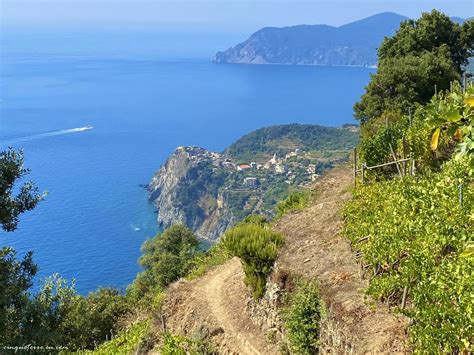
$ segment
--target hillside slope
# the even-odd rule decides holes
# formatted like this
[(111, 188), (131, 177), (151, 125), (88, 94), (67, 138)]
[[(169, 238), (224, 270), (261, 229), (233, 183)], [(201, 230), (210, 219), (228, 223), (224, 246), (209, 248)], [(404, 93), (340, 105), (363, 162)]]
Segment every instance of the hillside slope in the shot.
[[(315, 187), (318, 194), (312, 206), (282, 218), (274, 227), (286, 235), (286, 245), (281, 252), (274, 275), (284, 273), (319, 280), (321, 287), (321, 295), (328, 308), (328, 317), (323, 322), (321, 339), (323, 351), (339, 352), (352, 351), (356, 353), (376, 352), (395, 353), (405, 351), (406, 320), (391, 315), (386, 307), (364, 298), (363, 290), (368, 283), (360, 277), (360, 269), (347, 241), (339, 235), (342, 224), (340, 209), (344, 201), (350, 198), (351, 172), (346, 168), (337, 168), (330, 171)], [(190, 282), (180, 281), (170, 288), (164, 310), (169, 330), (177, 334), (192, 336), (199, 334), (214, 343), (220, 353), (261, 354), (278, 353), (278, 346), (270, 341), (269, 332), (276, 330), (271, 321), (259, 322), (252, 311), (251, 300), (244, 284), (242, 268), (238, 259), (234, 258), (223, 265), (216, 267), (201, 278)]]
[(393, 35), (401, 22), (407, 18), (401, 15), (387, 12), (375, 15), (361, 20), (338, 27), (323, 25), (302, 25), (279, 28), (273, 27), (266, 27), (252, 34), (249, 39), (223, 52), (218, 52), (213, 59), (214, 62), (223, 63), (266, 64), (290, 64), (368, 66), (375, 65), (377, 61), (376, 50), (384, 37)]
[(339, 234), (344, 224), (340, 213), (343, 203), (351, 197), (350, 189), (352, 182), (351, 170), (347, 168), (337, 168), (330, 171), (325, 178), (315, 185), (318, 196), (311, 206), (299, 212), (286, 216), (277, 223), (276, 228), (286, 236), (286, 243), (278, 259), (278, 272), (294, 274), (319, 281), (321, 296), (328, 308), (328, 318), (322, 332), (322, 346), (330, 350), (335, 348), (339, 351), (353, 351), (357, 353), (395, 353), (405, 351), (407, 319), (394, 317), (386, 307), (367, 298), (363, 292), (369, 283), (361, 276), (361, 269), (347, 240)]
[(320, 174), (335, 164), (348, 160), (350, 150), (357, 144), (358, 136), (357, 127), (348, 125), (339, 128), (314, 125), (289, 124), (267, 127), (251, 132), (235, 142), (223, 153), (214, 152), (198, 147), (178, 147), (154, 176), (148, 185), (149, 199), (157, 207), (157, 221), (165, 229), (176, 223), (183, 223), (202, 239), (216, 240), (229, 227), (252, 213), (271, 215), (277, 202), (285, 197), (289, 191), (304, 188)]

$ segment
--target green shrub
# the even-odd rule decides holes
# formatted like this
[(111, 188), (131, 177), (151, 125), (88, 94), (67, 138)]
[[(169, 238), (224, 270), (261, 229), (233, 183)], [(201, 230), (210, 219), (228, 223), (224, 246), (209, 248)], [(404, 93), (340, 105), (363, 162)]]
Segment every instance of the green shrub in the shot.
[(160, 354), (165, 355), (177, 355), (198, 354), (202, 355), (213, 354), (217, 354), (207, 342), (203, 340), (193, 339), (188, 338), (181, 336), (173, 335), (169, 333), (165, 333), (162, 335), (163, 339), (163, 343), (160, 348)]
[(388, 161), (393, 161), (390, 145), (395, 152), (398, 142), (402, 137), (405, 124), (401, 121), (380, 128), (375, 134), (361, 141), (359, 148), (360, 155), (360, 159), (365, 162), (368, 166), (372, 166), (384, 163)]
[(289, 305), (284, 311), (284, 324), (290, 344), (291, 349), (294, 353), (301, 354), (314, 354), (318, 353), (320, 329), (320, 324), (321, 318), (324, 313), (324, 307), (319, 295), (319, 290), (316, 282), (306, 282), (300, 284), (297, 290), (290, 295)]
[(116, 337), (112, 340), (102, 343), (98, 348), (93, 351), (79, 352), (80, 353), (100, 355), (117, 354), (131, 354), (135, 352), (139, 348), (140, 344), (145, 337), (150, 331), (150, 326), (149, 321), (142, 321), (134, 324), (127, 329), (123, 331)]
[(103, 342), (106, 338), (119, 331), (119, 320), (130, 312), (130, 306), (125, 297), (118, 290), (110, 288), (101, 288), (96, 291), (89, 293), (88, 297), (76, 297), (75, 301), (69, 305), (69, 309), (63, 321), (62, 330), (64, 333), (64, 341), (63, 345), (67, 345), (71, 349), (93, 349), (96, 344)]
[(151, 239), (147, 240), (142, 247), (142, 257), (138, 260), (144, 270), (138, 274), (132, 285), (127, 289), (127, 295), (131, 301), (145, 306), (151, 303), (155, 295), (161, 292), (166, 286), (184, 276), (191, 270), (195, 256), (199, 254), (198, 248), (199, 242), (196, 236), (188, 228), (183, 225), (173, 225), (160, 234)]
[(259, 298), (263, 296), (265, 289), (266, 277), (271, 272), (274, 262), (277, 257), (278, 248), (283, 244), (283, 236), (277, 233), (256, 224), (244, 224), (235, 227), (227, 231), (223, 237), (222, 242), (231, 255), (238, 256), (241, 260), (245, 275), (245, 282), (250, 288), (255, 298)]
[(258, 225), (262, 227), (265, 227), (269, 222), (267, 217), (263, 215), (259, 214), (252, 214), (248, 216), (245, 219), (239, 223), (239, 225), (246, 224), (254, 224)]
[[(371, 266), (376, 276), (371, 279), (368, 292), (390, 304), (400, 306), (404, 289), (408, 290), (408, 307), (402, 311), (412, 319), (410, 331), (413, 342), (417, 350), (431, 353), (457, 352), (473, 350), (474, 338), (474, 298), (474, 263), (473, 256), (461, 256), (468, 246), (474, 243), (473, 211), (474, 207), (473, 179), (468, 174), (468, 159), (448, 161), (439, 173), (430, 172), (420, 177), (407, 177), (360, 187), (354, 193), (354, 198), (345, 209), (345, 234), (351, 239), (353, 246), (363, 253), (364, 264)], [(463, 206), (459, 202), (459, 185), (463, 185)]]
[(207, 252), (196, 256), (193, 262), (194, 265), (190, 272), (186, 277), (189, 281), (199, 277), (203, 275), (210, 269), (215, 266), (223, 264), (230, 258), (230, 256), (223, 244), (219, 242), (211, 247)]
[(292, 192), (283, 200), (278, 203), (276, 207), (276, 217), (279, 218), (288, 213), (297, 210), (302, 209), (307, 206), (311, 195), (307, 192)]

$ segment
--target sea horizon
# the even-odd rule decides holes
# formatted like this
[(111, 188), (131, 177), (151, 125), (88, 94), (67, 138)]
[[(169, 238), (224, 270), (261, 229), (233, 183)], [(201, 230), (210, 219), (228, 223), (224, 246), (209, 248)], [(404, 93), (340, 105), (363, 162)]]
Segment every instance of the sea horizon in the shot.
[[(177, 146), (197, 145), (213, 151), (221, 151), (244, 134), (265, 126), (290, 123), (308, 123), (333, 126), (356, 122), (352, 117), (352, 105), (362, 93), (373, 69), (342, 67), (224, 65), (210, 62), (211, 50), (207, 56), (193, 52), (179, 60), (157, 56), (151, 59), (131, 50), (122, 58), (97, 56), (68, 52), (30, 56), (11, 50), (3, 66), (1, 86), (2, 92), (0, 141), (16, 140), (13, 146), (24, 150), (27, 168), (31, 168), (30, 179), (34, 179), (40, 189), (48, 191), (48, 196), (36, 209), (22, 216), (18, 230), (12, 233), (2, 232), (2, 244), (16, 248), (20, 256), (29, 250), (34, 250), (34, 260), (40, 266), (37, 281), (56, 272), (67, 279), (76, 279), (78, 293), (85, 294), (99, 287), (112, 286), (124, 289), (140, 270), (137, 261), (143, 241), (155, 235), (158, 230), (154, 208), (147, 200), (144, 186)], [(182, 47), (175, 50), (185, 52)]]

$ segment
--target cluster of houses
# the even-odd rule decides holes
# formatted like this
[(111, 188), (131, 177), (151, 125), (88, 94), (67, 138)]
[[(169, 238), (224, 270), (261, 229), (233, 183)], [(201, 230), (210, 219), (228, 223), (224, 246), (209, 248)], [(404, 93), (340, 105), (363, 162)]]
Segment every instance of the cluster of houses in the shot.
[[(216, 168), (222, 168), (230, 170), (250, 172), (259, 170), (273, 172), (279, 175), (285, 175), (285, 181), (289, 184), (293, 183), (297, 176), (295, 170), (300, 169), (305, 169), (307, 176), (314, 182), (319, 176), (316, 172), (316, 164), (309, 164), (304, 166), (301, 164), (295, 164), (289, 165), (288, 160), (299, 155), (300, 151), (298, 148), (287, 154), (282, 158), (278, 158), (276, 153), (272, 158), (263, 164), (257, 162), (253, 162), (242, 164), (236, 164), (230, 159), (225, 157), (218, 153), (212, 152), (199, 147), (178, 147), (177, 150), (183, 153), (187, 153), (189, 159), (195, 163), (204, 160), (210, 159)], [(256, 188), (260, 186), (260, 182), (257, 176), (248, 176), (244, 178), (244, 186), (248, 188)]]
[[(275, 153), (270, 160), (263, 164), (255, 162), (251, 162), (248, 164), (236, 164), (229, 159), (225, 159), (221, 164), (222, 167), (238, 171), (266, 170), (272, 171), (276, 174), (286, 174), (286, 183), (291, 184), (296, 178), (296, 172), (291, 170), (291, 169), (287, 163), (288, 159), (297, 156), (300, 151), (297, 149), (287, 154), (280, 160)], [(298, 167), (305, 169), (311, 180), (314, 181), (320, 176), (316, 173), (316, 164), (309, 164), (306, 166), (301, 165)], [(260, 183), (257, 177), (246, 177), (244, 180), (244, 185), (251, 188), (259, 187)]]

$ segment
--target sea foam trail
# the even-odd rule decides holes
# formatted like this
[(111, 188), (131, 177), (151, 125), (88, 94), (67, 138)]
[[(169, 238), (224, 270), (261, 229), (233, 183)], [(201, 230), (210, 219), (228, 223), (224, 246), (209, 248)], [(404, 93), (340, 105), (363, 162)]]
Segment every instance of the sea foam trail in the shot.
[(87, 126), (60, 130), (46, 132), (25, 136), (18, 137), (10, 139), (4, 140), (6, 141), (1, 140), (0, 145), (6, 146), (21, 143), (39, 139), (47, 138), (49, 137), (69, 134), (91, 130), (93, 127), (90, 125)]

